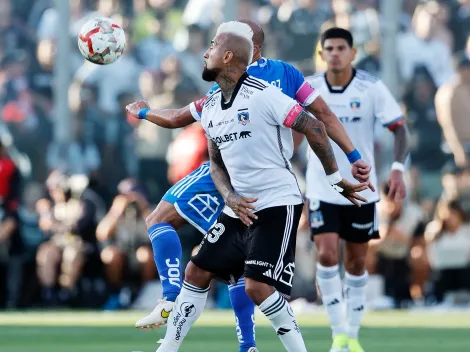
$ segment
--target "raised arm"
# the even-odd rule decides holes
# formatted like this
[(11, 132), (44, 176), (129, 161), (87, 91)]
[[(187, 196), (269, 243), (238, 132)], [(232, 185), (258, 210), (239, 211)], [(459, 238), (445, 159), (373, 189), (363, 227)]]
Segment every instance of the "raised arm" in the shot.
[(368, 184), (364, 183), (355, 185), (351, 184), (340, 176), (337, 164), (326, 130), (325, 125), (299, 106), (298, 104), (291, 111), (283, 124), (289, 127), (305, 136), (310, 146), (319, 159), (322, 164), (330, 184), (341, 194), (357, 206), (361, 206), (356, 200), (367, 201), (356, 193), (364, 190), (368, 188)]
[(215, 142), (209, 139), (208, 147), (210, 162), (210, 173), (213, 181), (217, 189), (222, 196), (227, 206), (231, 208), (244, 224), (248, 226), (252, 225), (252, 219), (257, 219), (257, 216), (250, 210), (255, 210), (254, 205), (250, 204), (256, 202), (258, 198), (245, 198), (240, 196), (235, 193), (230, 181), (230, 177), (224, 163), (220, 150)]
[(193, 116), (190, 110), (190, 105), (180, 109), (150, 109), (149, 105), (144, 101), (137, 101), (127, 106), (126, 111), (136, 118), (147, 120), (161, 127), (169, 129), (173, 129), (185, 127), (196, 121)]

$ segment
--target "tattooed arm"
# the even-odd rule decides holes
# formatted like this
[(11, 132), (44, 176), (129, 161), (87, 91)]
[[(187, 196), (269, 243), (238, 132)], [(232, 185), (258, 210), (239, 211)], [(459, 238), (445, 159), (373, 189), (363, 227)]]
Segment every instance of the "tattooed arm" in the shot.
[(320, 160), (327, 175), (330, 175), (338, 171), (338, 167), (326, 130), (325, 125), (320, 121), (316, 119), (307, 112), (303, 110), (294, 121), (291, 127), (294, 131), (301, 133), (305, 136), (311, 148)]
[(217, 189), (222, 196), (227, 206), (231, 208), (244, 224), (248, 226), (252, 225), (252, 219), (257, 219), (257, 216), (251, 211), (255, 210), (255, 206), (251, 203), (257, 202), (257, 198), (245, 198), (236, 194), (231, 184), (229, 175), (223, 160), (220, 150), (215, 142), (209, 139), (208, 151), (209, 149), (210, 167), (210, 173), (213, 181)]
[(316, 119), (306, 111), (302, 110), (297, 116), (290, 126), (295, 131), (304, 134), (310, 146), (321, 162), (330, 183), (338, 192), (357, 206), (361, 206), (356, 200), (367, 201), (356, 193), (364, 190), (369, 187), (364, 183), (355, 185), (351, 184), (346, 180), (340, 177), (337, 164), (324, 124)]
[(398, 200), (403, 200), (406, 196), (406, 186), (403, 178), (404, 164), (409, 152), (408, 131), (406, 124), (402, 123), (391, 129), (395, 136), (394, 157), (394, 163), (393, 163), (388, 182), (389, 186), (389, 191), (388, 196), (393, 199)]

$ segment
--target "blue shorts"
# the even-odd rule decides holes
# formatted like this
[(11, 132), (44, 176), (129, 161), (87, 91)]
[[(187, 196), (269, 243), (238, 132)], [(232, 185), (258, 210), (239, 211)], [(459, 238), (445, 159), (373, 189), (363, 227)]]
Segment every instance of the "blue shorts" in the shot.
[(205, 234), (210, 227), (215, 222), (225, 206), (223, 199), (217, 190), (210, 175), (210, 163), (206, 163), (179, 181), (166, 192), (162, 199), (174, 205), (178, 213), (190, 224), (204, 234)]

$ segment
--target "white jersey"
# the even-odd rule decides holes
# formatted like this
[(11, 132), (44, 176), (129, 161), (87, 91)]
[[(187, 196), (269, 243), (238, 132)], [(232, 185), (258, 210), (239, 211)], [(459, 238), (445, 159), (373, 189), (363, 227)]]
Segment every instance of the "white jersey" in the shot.
[[(370, 179), (377, 191), (372, 193), (369, 189), (360, 193), (370, 203), (379, 201), (378, 183), (374, 159), (374, 127), (376, 119), (379, 119), (384, 126), (391, 128), (397, 124), (403, 123), (403, 112), (394, 98), (382, 81), (361, 70), (354, 70), (353, 78), (346, 87), (331, 87), (327, 81), (325, 72), (306, 78), (312, 87), (318, 91), (331, 109), (343, 124), (349, 137), (363, 158), (372, 168)], [(309, 200), (318, 200), (333, 204), (344, 205), (352, 205), (347, 199), (343, 197), (330, 186), (326, 178), (321, 162), (313, 152), (309, 150), (309, 158), (307, 172), (307, 188), (306, 195)], [(354, 183), (358, 182), (351, 174), (351, 167), (346, 155), (335, 142), (331, 142), (342, 177)]]
[[(273, 86), (266, 82), (244, 74), (236, 86), (230, 102), (224, 102), (221, 90), (217, 89), (205, 102), (202, 111), (201, 123), (208, 137), (217, 144), (230, 177), (231, 185), (238, 194), (244, 197), (257, 197), (258, 201), (254, 204), (257, 211), (270, 207), (285, 205), (294, 205), (302, 203), (302, 197), (295, 176), (291, 170), (291, 165), (289, 161), (293, 153), (293, 142), (292, 133), (289, 127), (303, 109), (292, 99)], [(226, 212), (230, 216), (234, 213)]]

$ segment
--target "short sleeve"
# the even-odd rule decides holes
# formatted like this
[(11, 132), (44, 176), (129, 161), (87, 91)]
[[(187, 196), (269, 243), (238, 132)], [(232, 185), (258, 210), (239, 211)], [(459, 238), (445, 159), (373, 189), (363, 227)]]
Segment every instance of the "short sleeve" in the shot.
[(300, 105), (304, 106), (308, 106), (319, 96), (319, 92), (312, 87), (305, 79), (303, 75), (299, 70), (292, 66), (286, 64), (288, 67), (289, 76), (292, 81), (294, 85), (295, 93), (295, 98)]
[(206, 100), (219, 89), (219, 88), (218, 84), (215, 84), (206, 94), (205, 96), (198, 100), (191, 103), (190, 106), (190, 111), (193, 117), (196, 121), (200, 121), (201, 120), (203, 107)]
[(297, 117), (303, 110), (303, 109), (296, 101), (284, 94), (278, 89), (273, 86), (269, 86), (254, 97), (253, 106), (256, 111), (268, 124), (282, 126), (290, 128)]
[(378, 80), (372, 88), (374, 97), (374, 111), (375, 117), (379, 119), (384, 127), (386, 127), (391, 130), (392, 130), (398, 126), (404, 124), (405, 120), (401, 108), (387, 87), (383, 83), (382, 81)]

